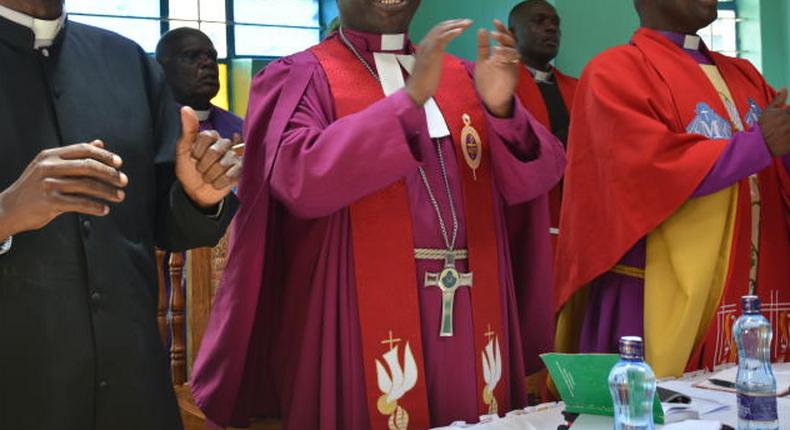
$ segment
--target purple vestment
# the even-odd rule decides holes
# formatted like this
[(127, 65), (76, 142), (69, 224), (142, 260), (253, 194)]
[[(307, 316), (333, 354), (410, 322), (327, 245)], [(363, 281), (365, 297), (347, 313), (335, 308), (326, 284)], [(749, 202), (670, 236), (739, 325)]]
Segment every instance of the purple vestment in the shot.
[[(588, 299), (580, 337), (579, 352), (617, 352), (620, 336), (644, 336), (644, 280), (616, 273), (608, 272), (590, 282)], [(697, 188), (691, 197), (699, 197), (712, 194), (735, 184), (739, 181), (768, 167), (772, 161), (772, 156), (765, 142), (761, 128), (758, 124), (746, 131), (735, 133), (711, 170)], [(700, 41), (699, 49), (691, 50), (684, 47), (685, 35), (679, 33), (661, 32), (668, 39), (680, 47), (700, 64), (712, 64), (706, 46)], [(646, 238), (642, 238), (623, 258), (618, 264), (641, 269), (645, 269), (646, 253)], [(785, 166), (790, 173), (790, 155), (782, 157)]]
[[(235, 221), (229, 260), (193, 374), (194, 397), (209, 418), (221, 424), (245, 425), (249, 416), (281, 416), (289, 429), (365, 430), (369, 425), (361, 350), (348, 205), (401, 179), (406, 179), (416, 247), (445, 248), (436, 216), (416, 167), (423, 165), (445, 220), (451, 220), (449, 201), (444, 190), (435, 142), (429, 136), (425, 115), (402, 90), (357, 113), (337, 120), (326, 74), (311, 52), (303, 52), (271, 64), (253, 81), (246, 131), (245, 170), (239, 188), (242, 205)], [(503, 357), (510, 372), (502, 379), (511, 407), (523, 406), (525, 399), (524, 376), (539, 367), (538, 354), (552, 349), (551, 251), (546, 193), (561, 179), (565, 164), (563, 146), (516, 101), (513, 118), (498, 119), (488, 115), (489, 141), (493, 165), (495, 213), (505, 336)], [(419, 291), (425, 371), (432, 426), (446, 425), (455, 420), (477, 421), (479, 397), (475, 377), (480, 358), (474, 347), (469, 289), (456, 292), (454, 316), (455, 336), (439, 338), (441, 295), (438, 289), (422, 287), (425, 271), (440, 272), (441, 261), (418, 261), (414, 287)], [(465, 219), (462, 195), (458, 164), (450, 137), (438, 139), (444, 158), (460, 225), (456, 247), (466, 247)], [(504, 215), (509, 205), (529, 204), (535, 217), (523, 220), (531, 234), (522, 240), (524, 252), (511, 260)], [(381, 49), (380, 36), (345, 31), (354, 46), (374, 68), (373, 52)], [(400, 50), (387, 52), (403, 53), (412, 48), (407, 42)], [(465, 260), (458, 269), (467, 271)]]
[(211, 106), (208, 119), (204, 121), (200, 121), (199, 128), (201, 131), (208, 130), (216, 130), (222, 138), (232, 139), (235, 134), (243, 135), (243, 121), (240, 117), (217, 106)]

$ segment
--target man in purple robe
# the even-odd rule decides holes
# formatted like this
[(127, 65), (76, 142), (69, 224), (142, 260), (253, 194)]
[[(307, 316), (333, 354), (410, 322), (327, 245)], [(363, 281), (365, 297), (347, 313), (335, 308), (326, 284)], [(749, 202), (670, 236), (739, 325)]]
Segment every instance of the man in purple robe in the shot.
[(179, 104), (192, 107), (195, 111), (200, 122), (200, 130), (216, 130), (221, 137), (233, 140), (235, 145), (241, 143), (243, 122), (238, 116), (219, 107), (211, 104), (211, 100), (216, 96), (220, 88), (217, 58), (217, 51), (208, 36), (199, 30), (185, 27), (169, 31), (160, 40), (156, 49), (156, 59), (163, 67), (166, 79), (173, 91), (175, 97)]
[[(193, 397), (209, 419), (220, 425), (247, 426), (251, 417), (281, 417), (287, 429), (359, 429), (388, 428), (380, 414), (389, 414), (389, 428), (423, 428), (446, 425), (456, 420), (478, 421), (482, 403), (477, 376), (485, 372), (486, 390), (481, 393), (491, 413), (525, 406), (525, 376), (539, 367), (538, 353), (551, 347), (553, 339), (545, 328), (552, 325), (551, 294), (551, 251), (546, 194), (562, 177), (565, 161), (562, 145), (513, 98), (518, 79), (518, 54), (508, 30), (497, 20), (495, 32), (478, 32), (479, 55), (475, 65), (445, 56), (444, 47), (472, 24), (468, 19), (440, 23), (423, 39), (418, 53), (405, 33), (420, 0), (340, 0), (341, 28), (318, 47), (274, 62), (253, 80), (246, 130), (248, 169), (240, 183), (241, 210), (234, 226), (229, 261), (193, 371)], [(390, 243), (373, 244), (370, 253), (357, 249), (354, 231), (388, 216), (389, 206), (361, 222), (356, 211), (363, 202), (403, 183), (409, 228), (410, 261), (402, 261), (383, 251)], [(489, 268), (494, 274), (502, 331), (481, 355), (474, 342), (485, 327), (474, 324), (481, 290), (480, 275)], [(420, 342), (405, 343), (398, 334), (372, 338), (361, 334), (378, 323), (377, 318), (361, 318), (366, 297), (380, 291), (385, 302), (380, 318), (418, 318)], [(466, 114), (463, 138), (456, 140), (451, 106), (443, 80), (459, 78), (449, 72), (455, 64), (461, 65), (463, 85), (468, 83), (473, 96), (458, 101), (480, 111), (481, 123), (470, 124)], [(392, 290), (382, 284), (363, 289), (359, 259), (381, 264), (395, 277), (412, 268), (411, 281)], [(505, 212), (517, 203), (534, 206), (523, 221), (530, 234), (518, 237), (524, 249), (518, 262), (511, 258)], [(468, 219), (483, 203), (468, 196), (465, 186), (489, 179), (490, 183), (489, 225), (475, 225)], [(450, 327), (442, 311), (448, 303), (441, 288), (425, 287), (442, 271), (441, 282), (458, 285), (457, 274), (473, 287), (456, 289), (449, 303)], [(487, 236), (496, 264), (480, 268), (472, 243)], [(354, 103), (354, 91), (367, 98), (366, 88), (376, 88), (380, 100), (345, 116), (345, 106)], [(392, 353), (374, 361), (362, 359), (369, 344), (388, 344)], [(469, 174), (481, 153), (477, 144), (484, 140), (483, 163), (489, 165), (491, 176)], [(417, 298), (414, 310), (386, 304), (411, 293)], [(359, 88), (340, 88), (334, 84), (361, 70)], [(423, 390), (424, 402), (401, 409), (413, 392)], [(401, 370), (397, 345), (406, 349)], [(466, 146), (463, 155), (453, 149), (462, 140)], [(471, 131), (484, 125), (486, 131), (476, 138)], [(338, 56), (320, 56), (330, 46)], [(520, 271), (515, 283), (513, 267), (528, 267)], [(425, 420), (420, 422), (420, 408), (427, 410)]]

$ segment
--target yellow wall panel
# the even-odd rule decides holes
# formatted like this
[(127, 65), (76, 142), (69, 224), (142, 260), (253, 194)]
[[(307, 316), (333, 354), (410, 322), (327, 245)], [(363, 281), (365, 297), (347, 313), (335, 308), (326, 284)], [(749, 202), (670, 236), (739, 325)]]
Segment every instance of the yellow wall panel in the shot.
[(219, 91), (215, 97), (210, 101), (214, 105), (220, 107), (228, 111), (229, 106), (228, 87), (228, 66), (225, 64), (219, 64), (219, 79), (220, 87)]

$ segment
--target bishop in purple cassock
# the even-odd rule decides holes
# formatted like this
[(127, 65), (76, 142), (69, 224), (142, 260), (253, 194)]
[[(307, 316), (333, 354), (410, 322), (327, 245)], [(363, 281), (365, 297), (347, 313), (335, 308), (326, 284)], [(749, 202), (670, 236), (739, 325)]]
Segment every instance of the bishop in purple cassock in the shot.
[[(420, 1), (340, 0), (342, 28), (317, 47), (274, 62), (253, 80), (246, 129), (246, 171), (239, 188), (241, 210), (235, 221), (228, 264), (193, 371), (192, 387), (195, 400), (210, 420), (221, 425), (246, 426), (252, 417), (281, 417), (287, 429), (327, 429), (420, 428), (447, 425), (456, 420), (478, 421), (482, 402), (477, 375), (485, 372), (488, 411), (501, 414), (525, 404), (524, 377), (539, 367), (538, 354), (552, 348), (551, 251), (546, 193), (560, 180), (565, 164), (563, 146), (512, 97), (518, 80), (518, 56), (508, 31), (497, 21), (497, 32), (479, 31), (479, 57), (475, 66), (443, 54), (446, 44), (471, 25), (469, 20), (444, 21), (432, 30), (421, 43), (418, 54), (405, 32)], [(381, 319), (417, 316), (420, 343), (409, 346), (391, 332), (369, 339), (361, 334), (378, 321), (359, 318), (370, 289), (361, 289), (355, 260), (379, 261), (386, 265), (391, 255), (359, 255), (353, 231), (361, 221), (354, 218), (358, 203), (391, 188), (395, 182), (405, 186), (414, 257), (407, 266), (394, 263), (388, 270), (395, 276), (412, 266), (414, 279), (399, 289), (377, 292), (384, 298), (412, 294), (417, 298), (415, 309), (381, 306)], [(481, 112), (484, 163), (490, 164), (491, 226), (469, 225), (468, 216), (482, 203), (467, 200), (463, 180), (479, 154), (456, 151), (454, 121), (444, 100), (441, 79), (449, 79), (456, 63), (473, 96), (465, 102)], [(482, 287), (477, 276), (487, 268), (494, 273), (501, 329), (495, 345), (481, 352), (476, 347), (475, 304)], [(335, 82), (361, 70), (359, 92), (372, 85), (381, 93), (378, 100), (355, 113), (344, 115)], [(495, 267), (475, 267), (474, 250), (465, 251), (472, 236), (490, 238)], [(530, 204), (520, 237), (510, 237), (504, 219), (509, 206)], [(469, 282), (472, 288), (457, 288), (450, 303), (448, 334), (443, 290), (427, 286), (429, 278), (442, 272), (439, 281), (457, 285)], [(382, 343), (396, 353), (367, 362), (364, 349)], [(424, 404), (406, 407), (410, 393), (423, 390)], [(510, 257), (511, 239), (523, 246), (518, 262)], [(470, 142), (469, 121), (462, 138)], [(334, 58), (322, 56), (328, 52), (340, 53)], [(407, 350), (400, 356), (394, 345)], [(488, 178), (482, 173), (471, 182)], [(488, 45), (491, 36), (499, 45)]]

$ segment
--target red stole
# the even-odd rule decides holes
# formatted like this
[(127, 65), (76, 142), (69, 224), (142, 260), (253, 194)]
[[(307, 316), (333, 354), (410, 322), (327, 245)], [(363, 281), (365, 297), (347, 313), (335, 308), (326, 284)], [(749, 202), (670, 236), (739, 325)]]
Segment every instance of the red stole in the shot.
[[(520, 67), (520, 78), (516, 93), (522, 103), (535, 118), (545, 127), (551, 131), (550, 117), (542, 94), (532, 75), (528, 71), (525, 66)], [(567, 110), (570, 114), (573, 103), (574, 96), (578, 82), (575, 78), (565, 75), (560, 72), (556, 68), (552, 68), (553, 76), (561, 94)], [(559, 182), (549, 193), (549, 200), (550, 220), (552, 228), (558, 228), (562, 198), (563, 183)]]
[[(695, 117), (698, 104), (705, 103), (723, 119), (730, 119), (719, 95), (697, 63), (659, 33), (643, 28), (635, 33), (631, 46), (616, 48), (595, 59), (579, 86), (570, 137), (571, 168), (566, 179), (567, 198), (563, 210), (560, 243), (557, 255), (558, 305), (563, 305), (573, 293), (609, 269), (639, 240), (672, 215), (693, 193), (719, 158), (728, 140), (710, 140), (685, 131)], [(790, 181), (779, 160), (775, 159), (772, 165), (759, 173), (762, 203), (760, 261), (758, 277), (758, 293), (765, 304), (790, 299), (790, 250), (787, 197), (790, 192)], [(748, 286), (751, 216), (748, 178), (739, 182), (739, 200), (728, 276), (721, 303), (740, 306), (740, 296), (746, 294)], [(750, 99), (764, 109), (774, 94), (756, 70), (746, 61), (713, 54), (713, 59), (729, 87), (742, 119), (751, 110)], [(689, 362), (693, 368), (714, 363), (716, 345), (726, 344), (731, 320), (710, 325), (707, 337)], [(775, 337), (776, 341), (787, 331), (787, 316), (777, 316), (785, 325)], [(633, 75), (631, 79), (620, 79), (616, 75), (626, 70)]]
[[(353, 204), (351, 208), (351, 225), (368, 410), (372, 429), (425, 429), (430, 427), (420, 326), (419, 301), (415, 282), (417, 278), (410, 210), (405, 182), (402, 180)], [(486, 118), (473, 84), (462, 62), (450, 56), (445, 56), (442, 80), (435, 98), (451, 131), (461, 172), (469, 254), (469, 267), (473, 274), (472, 299), (476, 357), (481, 357), (476, 375), (480, 414), (490, 413), (492, 405), (498, 405), (498, 412), (508, 411), (505, 380), (496, 385), (493, 396), (486, 393), (486, 379), (492, 376), (487, 364), (486, 347), (504, 345), (502, 301), (493, 206), (493, 189), (489, 150), (486, 144)], [(360, 62), (338, 39), (330, 39), (311, 49), (326, 73), (334, 99), (338, 118), (363, 110), (384, 97), (381, 87)], [(482, 140), (478, 155), (482, 160), (475, 177), (464, 161), (461, 136), (464, 115), (468, 115)], [(402, 396), (387, 396), (400, 381), (407, 381)], [(499, 352), (500, 375), (507, 375), (507, 363)]]

